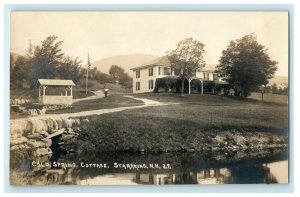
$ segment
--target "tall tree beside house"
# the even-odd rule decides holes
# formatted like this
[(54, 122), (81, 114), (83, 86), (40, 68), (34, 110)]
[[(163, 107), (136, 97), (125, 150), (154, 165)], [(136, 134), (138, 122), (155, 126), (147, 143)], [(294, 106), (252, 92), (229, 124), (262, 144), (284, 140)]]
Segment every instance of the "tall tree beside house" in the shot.
[(235, 91), (236, 96), (246, 97), (250, 95), (250, 92), (257, 90), (259, 86), (265, 85), (268, 83), (268, 79), (272, 78), (274, 74), (277, 69), (277, 62), (270, 59), (266, 47), (258, 43), (255, 34), (251, 34), (245, 36), (241, 38), (230, 42), (229, 46), (224, 50), (222, 51), (222, 55), (217, 66), (217, 70), (220, 76), (225, 77), (226, 80), (231, 84)]
[(195, 76), (195, 74), (198, 69), (202, 69), (205, 65), (205, 63), (203, 59), (203, 55), (205, 52), (204, 48), (205, 46), (204, 44), (192, 38), (185, 38), (187, 39), (181, 41), (177, 44), (177, 48), (172, 51), (168, 55), (169, 61), (170, 59), (172, 69), (178, 74), (182, 82), (181, 85), (181, 93), (184, 94), (184, 80), (188, 79), (194, 76)]

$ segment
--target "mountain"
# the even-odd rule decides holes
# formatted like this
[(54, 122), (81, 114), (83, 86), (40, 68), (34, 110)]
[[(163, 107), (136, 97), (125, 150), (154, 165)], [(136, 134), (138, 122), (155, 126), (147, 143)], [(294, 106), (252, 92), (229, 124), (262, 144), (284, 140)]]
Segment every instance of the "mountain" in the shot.
[(267, 85), (273, 85), (275, 83), (278, 85), (276, 86), (283, 87), (287, 87), (288, 85), (288, 77), (282, 76), (273, 76), (275, 77), (269, 80), (269, 84)]
[(105, 73), (109, 73), (109, 68), (110, 70), (111, 65), (117, 65), (121, 67), (131, 76), (133, 75), (132, 71), (130, 69), (141, 65), (156, 58), (158, 58), (158, 56), (155, 56), (147, 54), (126, 54), (128, 55), (124, 55), (114, 56), (98, 60), (95, 61), (91, 63), (92, 65), (92, 67), (97, 67), (98, 70)]

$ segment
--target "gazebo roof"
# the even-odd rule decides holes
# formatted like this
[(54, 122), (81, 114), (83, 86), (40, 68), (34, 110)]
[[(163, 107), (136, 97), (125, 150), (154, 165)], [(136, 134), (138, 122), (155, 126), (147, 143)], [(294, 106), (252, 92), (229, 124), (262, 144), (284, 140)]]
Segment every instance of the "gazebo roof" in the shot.
[(52, 79), (38, 79), (39, 84), (42, 85), (57, 86), (75, 86), (74, 82), (72, 80), (68, 80)]

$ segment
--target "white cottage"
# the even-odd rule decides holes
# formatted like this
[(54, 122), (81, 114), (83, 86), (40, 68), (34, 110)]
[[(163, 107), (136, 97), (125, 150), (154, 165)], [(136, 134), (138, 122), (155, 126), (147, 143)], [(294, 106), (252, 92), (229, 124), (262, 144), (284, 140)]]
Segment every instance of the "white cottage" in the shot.
[[(173, 72), (175, 71), (171, 68), (171, 64), (167, 56), (162, 56), (147, 63), (141, 66), (130, 69), (134, 72), (133, 77), (133, 93), (138, 93), (153, 92), (153, 91), (155, 87), (155, 83), (156, 79), (161, 78), (178, 78), (178, 76)], [(208, 70), (200, 69), (202, 70), (197, 70), (196, 73), (195, 77), (189, 79), (189, 84), (190, 84), (192, 80), (197, 79), (201, 81), (202, 89), (201, 87), (202, 91), (201, 93), (203, 93), (203, 84), (205, 81), (209, 81), (214, 82), (217, 84), (219, 83), (226, 84), (226, 82), (220, 80), (218, 77), (217, 73), (213, 70)]]

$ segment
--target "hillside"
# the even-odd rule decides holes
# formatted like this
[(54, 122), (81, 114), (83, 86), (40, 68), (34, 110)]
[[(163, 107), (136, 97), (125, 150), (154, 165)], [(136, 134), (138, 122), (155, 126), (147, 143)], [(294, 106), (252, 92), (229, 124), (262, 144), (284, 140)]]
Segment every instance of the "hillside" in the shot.
[(119, 66), (123, 68), (131, 77), (132, 75), (132, 71), (131, 73), (130, 69), (141, 65), (158, 57), (156, 56), (145, 54), (127, 54), (129, 55), (124, 55), (114, 56), (98, 60), (92, 62), (92, 67), (98, 67), (96, 68), (102, 72), (107, 73), (108, 73), (111, 66), (112, 65), (114, 64)]
[(288, 85), (288, 77), (282, 76), (273, 76), (275, 77), (269, 80), (269, 85), (273, 85), (275, 83), (280, 86), (284, 86)]

